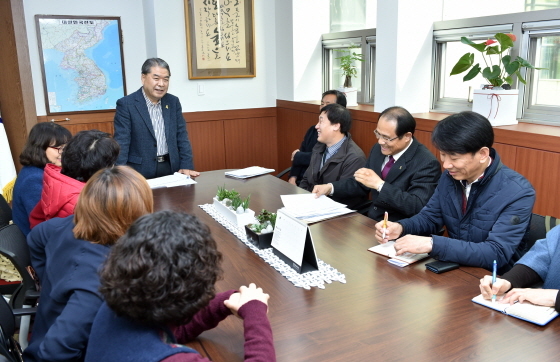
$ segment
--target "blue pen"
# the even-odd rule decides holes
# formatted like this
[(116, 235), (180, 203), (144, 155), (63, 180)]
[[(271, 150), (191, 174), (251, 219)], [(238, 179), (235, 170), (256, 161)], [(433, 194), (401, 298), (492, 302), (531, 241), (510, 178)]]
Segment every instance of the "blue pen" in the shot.
[[(492, 284), (493, 286), (496, 282), (497, 272), (497, 263), (495, 259), (493, 262), (493, 269), (492, 280)], [(496, 300), (496, 294), (493, 294), (492, 297), (492, 302), (495, 302)]]

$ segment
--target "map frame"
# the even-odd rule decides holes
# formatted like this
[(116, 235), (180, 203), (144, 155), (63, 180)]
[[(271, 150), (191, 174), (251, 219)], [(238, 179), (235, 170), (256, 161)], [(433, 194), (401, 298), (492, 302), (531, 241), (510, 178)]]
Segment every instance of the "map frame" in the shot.
[[(122, 74), (122, 94), (119, 93), (118, 98), (122, 98), (127, 94), (126, 89), (126, 81), (125, 72), (121, 21), (121, 17), (103, 16), (87, 16), (65, 15), (35, 15), (36, 30), (38, 42), (39, 53), (45, 103), (47, 115), (77, 114), (90, 113), (99, 113), (114, 112), (116, 108), (116, 102), (109, 107), (104, 109), (77, 109), (56, 111), (51, 109), (49, 98), (49, 93), (47, 81), (50, 74), (48, 70), (45, 66), (44, 53), (45, 44), (41, 34), (41, 21), (55, 19), (73, 21), (116, 21), (118, 29), (119, 57), (118, 67), (114, 69)], [(67, 24), (58, 24), (62, 28)]]

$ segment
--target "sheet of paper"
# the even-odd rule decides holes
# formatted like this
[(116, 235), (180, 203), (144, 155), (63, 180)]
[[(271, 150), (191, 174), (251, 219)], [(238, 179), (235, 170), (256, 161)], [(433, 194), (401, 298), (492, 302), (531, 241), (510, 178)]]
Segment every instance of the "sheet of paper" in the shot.
[(253, 166), (251, 167), (250, 167), (233, 171), (229, 171), (225, 172), (225, 175), (228, 176), (238, 178), (247, 178), (261, 175), (276, 171), (273, 169), (269, 169), (257, 166)]
[(383, 244), (379, 244), (375, 246), (368, 249), (368, 250), (392, 258), (388, 261), (391, 263), (403, 267), (402, 263), (405, 263), (404, 267), (405, 266), (428, 257), (429, 255), (425, 253), (421, 254), (405, 253), (401, 255), (397, 256), (396, 251), (394, 246), (395, 242), (393, 240)]
[(347, 205), (339, 203), (335, 201), (324, 195), (323, 195), (318, 198), (315, 197), (315, 194), (295, 194), (291, 195), (281, 195), (282, 202), (286, 208), (291, 211), (294, 210), (298, 210), (303, 213), (303, 212), (327, 210), (341, 208), (345, 208)]
[(198, 183), (189, 177), (189, 176), (175, 172), (174, 174), (157, 178), (149, 179), (147, 181), (151, 189), (166, 187), (172, 187), (193, 184)]

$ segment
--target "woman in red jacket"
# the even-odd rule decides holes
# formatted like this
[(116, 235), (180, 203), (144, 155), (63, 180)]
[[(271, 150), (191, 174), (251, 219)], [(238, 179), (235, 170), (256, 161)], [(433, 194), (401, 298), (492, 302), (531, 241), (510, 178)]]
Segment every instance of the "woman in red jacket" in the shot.
[(120, 148), (117, 142), (107, 133), (96, 130), (78, 132), (67, 144), (62, 153), (62, 167), (51, 164), (47, 164), (44, 171), (42, 192), (40, 200), (30, 214), (29, 219), (31, 229), (40, 223), (55, 217), (65, 217), (73, 214), (79, 195), (85, 184), (94, 173), (101, 169), (113, 166), (117, 159)]

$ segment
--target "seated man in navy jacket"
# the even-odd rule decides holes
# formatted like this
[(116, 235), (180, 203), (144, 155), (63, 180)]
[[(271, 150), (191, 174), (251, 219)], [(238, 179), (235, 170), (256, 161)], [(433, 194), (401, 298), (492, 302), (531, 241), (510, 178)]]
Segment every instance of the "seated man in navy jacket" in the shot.
[(371, 204), (368, 211), (368, 216), (374, 220), (382, 220), (386, 211), (390, 221), (396, 221), (417, 214), (426, 204), (433, 194), (441, 174), (440, 164), (430, 151), (413, 137), (416, 125), (416, 121), (408, 111), (401, 107), (389, 107), (380, 114), (377, 128), (374, 132), (379, 141), (372, 147), (365, 167), (358, 170), (352, 177), (322, 185), (316, 185), (312, 192), (318, 195), (329, 195), (336, 196), (343, 204), (346, 199), (359, 196), (365, 197), (371, 192)]
[[(448, 117), (437, 124), (432, 134), (432, 142), (438, 150), (445, 170), (441, 177), (435, 192), (425, 207), (416, 216), (402, 220), (397, 223), (389, 222), (383, 239), (383, 221), (376, 224), (376, 239), (383, 243), (396, 238), (395, 248), (398, 256), (407, 252), (414, 253), (429, 253), (433, 258), (492, 270), (493, 260), (497, 260), (499, 274), (508, 271), (520, 257), (524, 248), (521, 241), (528, 228), (535, 199), (535, 191), (529, 182), (521, 175), (505, 166), (501, 161), (497, 152), (493, 149), (494, 133), (489, 121), (483, 116), (473, 112), (463, 112)], [(449, 237), (435, 235), (444, 225), (447, 229)]]

